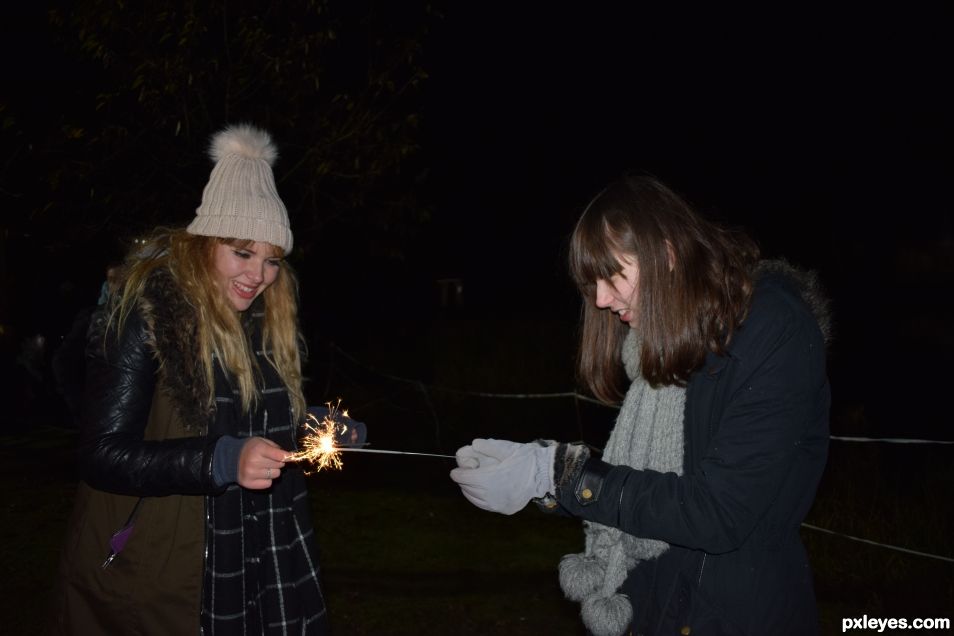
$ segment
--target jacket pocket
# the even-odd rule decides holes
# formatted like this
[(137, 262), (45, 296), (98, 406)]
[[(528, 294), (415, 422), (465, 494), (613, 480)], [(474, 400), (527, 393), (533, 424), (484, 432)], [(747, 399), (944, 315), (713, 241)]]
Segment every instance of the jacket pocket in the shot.
[(704, 555), (690, 561), (692, 567), (684, 567), (679, 577), (674, 600), (682, 611), (677, 613), (681, 621), (675, 627), (675, 633), (687, 633), (685, 627), (693, 636), (720, 635), (731, 636), (745, 633), (738, 621), (740, 601), (750, 594), (751, 579), (745, 569), (740, 570), (737, 563), (727, 563), (735, 560), (729, 555)]
[[(710, 599), (700, 588), (692, 586), (688, 588), (686, 603), (687, 609), (684, 622), (677, 624), (675, 633), (690, 633), (694, 636), (741, 636), (745, 633), (736, 623), (728, 618), (724, 610), (718, 603)], [(683, 628), (689, 627), (688, 632)]]

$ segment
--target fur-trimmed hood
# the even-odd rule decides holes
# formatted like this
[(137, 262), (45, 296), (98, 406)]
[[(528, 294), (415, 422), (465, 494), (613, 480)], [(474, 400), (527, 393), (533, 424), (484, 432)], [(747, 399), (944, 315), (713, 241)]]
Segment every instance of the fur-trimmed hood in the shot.
[(790, 264), (787, 260), (779, 258), (759, 261), (752, 273), (753, 279), (757, 280), (763, 276), (770, 275), (775, 275), (783, 277), (788, 280), (811, 310), (818, 324), (826, 345), (830, 345), (833, 337), (832, 317), (830, 307), (831, 303), (819, 280), (817, 272), (810, 270), (802, 270)]
[(153, 339), (151, 343), (159, 366), (161, 389), (173, 404), (187, 430), (205, 433), (215, 409), (212, 389), (206, 380), (199, 354), (198, 329), (198, 316), (194, 307), (187, 301), (173, 275), (166, 269), (158, 269), (150, 275), (143, 292), (139, 306)]

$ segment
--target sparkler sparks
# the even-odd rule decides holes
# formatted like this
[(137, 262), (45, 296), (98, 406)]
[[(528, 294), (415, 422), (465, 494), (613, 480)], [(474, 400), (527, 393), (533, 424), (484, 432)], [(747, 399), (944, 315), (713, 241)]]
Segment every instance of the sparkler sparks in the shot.
[[(338, 445), (337, 440), (350, 438), (355, 442), (356, 432), (349, 432), (349, 426), (345, 423), (337, 420), (340, 402), (336, 404), (327, 403), (329, 413), (320, 420), (309, 412), (304, 426), (307, 432), (301, 440), (301, 449), (285, 458), (286, 462), (307, 461), (315, 467), (314, 473), (326, 468), (342, 469), (341, 452), (356, 452), (437, 457), (455, 459), (453, 455), (359, 448)], [(340, 413), (345, 418), (349, 418), (346, 410)]]
[[(343, 465), (341, 458), (341, 448), (336, 445), (337, 436), (347, 434), (348, 428), (346, 424), (336, 422), (335, 417), (338, 412), (338, 404), (333, 406), (329, 403), (329, 413), (320, 421), (313, 415), (309, 413), (304, 424), (307, 434), (301, 439), (301, 450), (286, 457), (284, 461), (309, 461), (315, 468), (315, 473), (325, 468), (341, 469)], [(347, 411), (343, 411), (342, 415), (347, 418)]]

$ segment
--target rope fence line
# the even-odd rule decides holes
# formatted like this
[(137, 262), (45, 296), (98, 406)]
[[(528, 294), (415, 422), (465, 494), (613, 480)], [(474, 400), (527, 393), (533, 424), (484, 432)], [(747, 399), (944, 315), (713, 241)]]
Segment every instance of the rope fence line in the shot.
[[(433, 412), (427, 391), (433, 391), (475, 397), (502, 399), (543, 399), (566, 398), (592, 403), (607, 408), (616, 410), (620, 407), (605, 404), (594, 398), (574, 391), (546, 393), (505, 393), (472, 391), (427, 384), (421, 381), (393, 375), (379, 370), (358, 360), (332, 343), (330, 345), (332, 356), (336, 353), (346, 358), (358, 366), (388, 379), (413, 385), (425, 395), (429, 408)], [(929, 445), (954, 445), (954, 440), (938, 440), (899, 438), (874, 438), (858, 436), (844, 436), (830, 435), (830, 440), (860, 443), (924, 444)]]
[(942, 440), (911, 439), (901, 438), (873, 438), (849, 436), (830, 436), (830, 439), (837, 441), (854, 442), (875, 442), (901, 444), (922, 444), (945, 445), (954, 445), (954, 441)]
[[(338, 347), (334, 343), (330, 343), (330, 354), (332, 358), (337, 353), (361, 368), (393, 381), (407, 384), (409, 389), (417, 389), (422, 395), (427, 408), (435, 422), (435, 442), (440, 445), (440, 425), (436, 409), (428, 392), (441, 392), (474, 397), (501, 399), (528, 399), (573, 398), (577, 421), (581, 435), (583, 430), (579, 406), (580, 401), (590, 402), (608, 408), (618, 410), (618, 407), (607, 405), (593, 398), (573, 391), (550, 393), (502, 393), (470, 391), (426, 384), (422, 381), (406, 378), (383, 372), (362, 362)], [(910, 549), (874, 541), (824, 528), (803, 522), (801, 526), (807, 529), (850, 540), (903, 553), (950, 563), (954, 563), (954, 558)], [(880, 443), (954, 445), (954, 441), (896, 438), (872, 438), (852, 436), (837, 436), (831, 435), (830, 440), (849, 442), (873, 442)], [(328, 370), (335, 369), (333, 360), (329, 360)], [(346, 376), (340, 368), (336, 370)]]
[(951, 563), (954, 563), (954, 558), (909, 549), (888, 544), (881, 543), (847, 534), (837, 532), (824, 528), (803, 522), (800, 526), (813, 530), (867, 544), (897, 551), (918, 556), (929, 558)]

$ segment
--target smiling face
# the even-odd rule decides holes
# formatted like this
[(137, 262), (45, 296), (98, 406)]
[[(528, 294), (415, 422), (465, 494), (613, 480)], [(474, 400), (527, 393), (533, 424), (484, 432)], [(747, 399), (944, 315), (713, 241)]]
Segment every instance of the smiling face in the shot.
[(273, 283), (279, 274), (281, 258), (276, 247), (268, 243), (258, 242), (245, 243), (241, 242), (237, 244), (219, 243), (215, 246), (213, 256), (213, 277), (232, 306), (239, 312), (246, 310), (252, 303), (269, 285)]
[(632, 328), (636, 328), (637, 316), (636, 308), (638, 289), (638, 265), (634, 257), (615, 254), (622, 270), (608, 279), (597, 279), (595, 290), (595, 305), (601, 309), (607, 309), (618, 315), (621, 321), (625, 322)]

